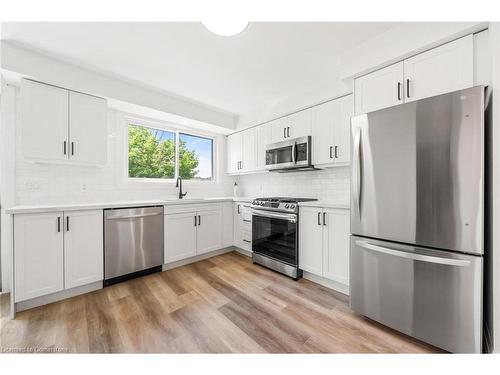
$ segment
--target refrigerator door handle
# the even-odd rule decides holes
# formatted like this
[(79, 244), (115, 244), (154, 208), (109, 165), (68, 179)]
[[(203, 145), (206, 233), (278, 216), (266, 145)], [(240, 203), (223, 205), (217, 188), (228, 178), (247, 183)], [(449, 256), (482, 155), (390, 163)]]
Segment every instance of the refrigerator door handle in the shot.
[(360, 213), (361, 176), (361, 160), (360, 155), (361, 133), (361, 128), (358, 128), (355, 135), (354, 141), (353, 164), (353, 184), (354, 190), (353, 194), (355, 213), (358, 220), (361, 220)]
[(470, 261), (466, 260), (446, 258), (434, 256), (411, 253), (406, 252), (399, 250), (393, 249), (372, 244), (366, 241), (355, 240), (357, 245), (366, 249), (390, 255), (413, 260), (426, 262), (431, 263), (441, 264), (455, 266), (461, 266), (461, 267), (470, 265)]

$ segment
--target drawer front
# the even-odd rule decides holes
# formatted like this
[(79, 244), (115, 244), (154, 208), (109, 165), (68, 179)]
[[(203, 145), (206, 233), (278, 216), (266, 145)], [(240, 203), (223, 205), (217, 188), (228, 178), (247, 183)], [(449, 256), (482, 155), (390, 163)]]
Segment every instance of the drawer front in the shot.
[(350, 304), (352, 309), (359, 313), (397, 330), (431, 344), (449, 351), (463, 353), (481, 352), (482, 332), (482, 257), (463, 255), (372, 240), (352, 236), (350, 246)]

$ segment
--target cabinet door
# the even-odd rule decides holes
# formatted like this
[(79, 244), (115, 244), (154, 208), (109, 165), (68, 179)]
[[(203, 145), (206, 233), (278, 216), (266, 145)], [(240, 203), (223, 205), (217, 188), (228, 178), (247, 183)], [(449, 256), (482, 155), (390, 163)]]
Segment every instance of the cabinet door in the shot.
[(221, 210), (214, 210), (210, 211), (206, 211), (198, 212), (197, 237), (197, 255), (216, 250), (221, 248), (222, 239)]
[(222, 207), (222, 247), (232, 246), (234, 241), (233, 236), (233, 202), (223, 202)]
[(107, 105), (105, 99), (70, 91), (69, 96), (69, 150), (70, 160), (87, 164), (105, 164), (107, 157)]
[(67, 289), (76, 287), (98, 281), (103, 279), (103, 210), (86, 211), (64, 212), (64, 252), (65, 288)]
[(324, 209), (325, 219), (323, 237), (324, 251), (323, 276), (345, 285), (349, 285), (349, 211), (341, 209)]
[(307, 271), (320, 276), (323, 274), (323, 239), (322, 235), (323, 231), (322, 220), (322, 209), (320, 208), (300, 207), (299, 224), (299, 265), (302, 270)]
[(237, 134), (232, 134), (227, 137), (227, 169), (228, 173), (238, 173), (239, 171), (240, 162), (242, 158), (242, 150), (241, 137), (241, 133), (235, 133)]
[(243, 247), (243, 239), (242, 235), (243, 223), (242, 221), (243, 207), (242, 203), (235, 202), (234, 205), (233, 228), (233, 240), (234, 246), (241, 248)]
[(396, 105), (403, 103), (403, 62), (400, 62), (355, 79), (355, 114), (357, 115)]
[(266, 166), (266, 146), (272, 142), (272, 129), (269, 123), (258, 126), (256, 129), (256, 170), (265, 170)]
[(245, 172), (254, 171), (256, 167), (256, 128), (251, 128), (241, 132), (242, 156), (240, 166), (240, 171)]
[(60, 291), (64, 289), (63, 270), (63, 216), (61, 212), (54, 213), (30, 214), (14, 215), (14, 244), (15, 282), (15, 302), (22, 301)]
[(21, 86), (21, 130), (22, 152), (25, 157), (45, 161), (68, 161), (68, 90), (63, 89), (27, 80), (23, 80)]
[(350, 122), (353, 115), (353, 95), (348, 95), (339, 99), (338, 98), (339, 106), (339, 121), (335, 129), (335, 141), (333, 147), (333, 154), (335, 163), (350, 163), (350, 132), (351, 126)]
[(340, 109), (339, 100), (333, 100), (312, 108), (312, 148), (313, 164), (316, 165), (325, 164), (334, 162), (334, 149), (336, 130), (340, 121)]
[(165, 243), (164, 248), (165, 253), (164, 255), (165, 263), (173, 262), (194, 256), (196, 255), (196, 224), (195, 220), (197, 220), (196, 212), (191, 212), (187, 213), (169, 214), (164, 216), (164, 239)]
[(282, 117), (268, 123), (268, 126), (272, 127), (271, 128), (271, 142), (269, 143), (274, 143), (282, 141), (286, 139), (287, 137), (287, 119), (286, 117)]
[(287, 138), (296, 138), (311, 135), (312, 111), (311, 109), (307, 109), (287, 116), (287, 127), (288, 125), (287, 134)]
[(433, 96), (466, 88), (473, 86), (473, 77), (474, 73), (473, 64), (473, 35), (472, 34), (415, 56), (404, 61), (405, 85), (405, 101), (409, 102), (427, 97)]

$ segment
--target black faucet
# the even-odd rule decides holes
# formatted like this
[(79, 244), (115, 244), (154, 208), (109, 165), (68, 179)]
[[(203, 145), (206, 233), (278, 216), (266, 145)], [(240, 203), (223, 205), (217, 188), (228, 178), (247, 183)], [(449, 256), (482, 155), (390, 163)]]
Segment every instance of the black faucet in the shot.
[(188, 192), (183, 193), (182, 190), (182, 178), (179, 176), (177, 179), (176, 184), (176, 188), (179, 188), (179, 199), (182, 199), (187, 193)]

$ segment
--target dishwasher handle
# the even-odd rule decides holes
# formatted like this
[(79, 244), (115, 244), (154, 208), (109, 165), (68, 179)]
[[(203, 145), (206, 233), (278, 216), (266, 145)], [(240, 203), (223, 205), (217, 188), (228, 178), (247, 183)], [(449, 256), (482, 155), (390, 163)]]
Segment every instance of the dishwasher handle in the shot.
[(163, 215), (163, 213), (161, 212), (158, 212), (154, 213), (149, 213), (132, 215), (116, 216), (111, 216), (106, 218), (106, 220), (114, 220), (131, 219), (148, 217), (155, 216)]

